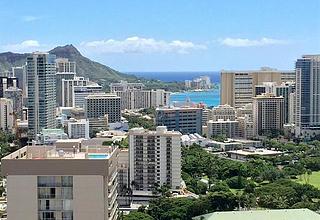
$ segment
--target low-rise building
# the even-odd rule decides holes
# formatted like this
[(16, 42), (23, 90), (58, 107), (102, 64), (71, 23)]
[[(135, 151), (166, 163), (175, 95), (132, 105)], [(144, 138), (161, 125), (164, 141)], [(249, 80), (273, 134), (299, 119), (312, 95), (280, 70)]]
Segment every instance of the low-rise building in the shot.
[(279, 210), (261, 210), (239, 211), (217, 212), (207, 214), (192, 218), (195, 220), (235, 220), (233, 219), (242, 220), (258, 220), (256, 219), (265, 220), (282, 220), (286, 219), (295, 220), (299, 220), (303, 219), (308, 220), (316, 220), (320, 219), (320, 215), (308, 209), (281, 209)]
[(265, 156), (270, 157), (277, 156), (283, 154), (283, 152), (259, 148), (259, 149), (254, 148), (250, 148), (248, 149), (243, 149), (237, 150), (227, 151), (228, 156), (233, 159), (245, 161), (253, 157), (254, 156)]
[(68, 134), (65, 133), (63, 129), (42, 129), (42, 131), (37, 136), (36, 144), (50, 145), (54, 144), (57, 140), (68, 139)]

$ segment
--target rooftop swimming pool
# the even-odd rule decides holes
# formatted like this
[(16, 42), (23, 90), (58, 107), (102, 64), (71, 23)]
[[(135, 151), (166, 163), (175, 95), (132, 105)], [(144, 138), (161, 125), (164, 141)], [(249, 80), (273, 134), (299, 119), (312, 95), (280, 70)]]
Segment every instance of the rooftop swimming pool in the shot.
[(108, 159), (109, 157), (109, 155), (108, 154), (98, 153), (89, 153), (88, 156), (89, 159)]

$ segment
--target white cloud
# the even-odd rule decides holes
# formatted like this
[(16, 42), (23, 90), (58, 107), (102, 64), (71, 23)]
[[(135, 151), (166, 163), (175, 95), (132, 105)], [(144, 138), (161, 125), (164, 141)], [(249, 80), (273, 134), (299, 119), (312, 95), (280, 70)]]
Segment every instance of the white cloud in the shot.
[(42, 46), (38, 41), (34, 40), (26, 40), (20, 43), (14, 44), (10, 44), (4, 45), (0, 47), (2, 51), (20, 52), (31, 52), (37, 50), (39, 50)]
[(276, 45), (287, 44), (288, 42), (288, 41), (276, 39), (269, 38), (263, 37), (263, 38), (255, 40), (248, 39), (244, 38), (227, 38), (220, 40), (219, 39), (220, 44), (231, 47), (255, 47), (271, 45)]
[(29, 16), (24, 16), (22, 17), (22, 21), (27, 22), (31, 22), (41, 19), (39, 17), (28, 15)]
[(135, 36), (122, 40), (116, 40), (112, 39), (95, 41), (87, 42), (82, 42), (80, 46), (84, 48), (84, 50), (88, 50), (100, 53), (167, 53), (171, 52), (180, 53), (188, 53), (192, 50), (201, 50), (206, 49), (206, 45), (199, 45), (189, 41), (185, 41), (175, 40), (170, 42), (162, 40), (158, 40), (151, 38), (144, 38)]

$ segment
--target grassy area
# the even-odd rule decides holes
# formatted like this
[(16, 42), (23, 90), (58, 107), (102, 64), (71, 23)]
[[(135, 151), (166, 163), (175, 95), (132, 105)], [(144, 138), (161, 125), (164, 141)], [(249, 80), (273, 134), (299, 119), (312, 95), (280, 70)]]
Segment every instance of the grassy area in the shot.
[(316, 171), (318, 172), (312, 172), (312, 174), (308, 176), (307, 174), (303, 175), (301, 175), (296, 178), (299, 178), (293, 181), (295, 181), (302, 184), (306, 184), (307, 183), (316, 187), (319, 189), (320, 189), (320, 171)]

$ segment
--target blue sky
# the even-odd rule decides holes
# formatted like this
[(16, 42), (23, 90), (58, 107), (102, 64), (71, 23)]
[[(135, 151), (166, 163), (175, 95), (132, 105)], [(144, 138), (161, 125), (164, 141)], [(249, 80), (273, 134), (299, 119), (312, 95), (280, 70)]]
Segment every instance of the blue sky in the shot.
[(262, 66), (268, 66), (280, 69), (293, 69), (294, 61), (303, 54), (320, 54), (320, 0), (287, 0), (283, 1), (275, 0), (223, 0), (118, 0), (64, 1), (60, 0), (50, 1), (38, 1), (0, 0), (0, 51), (28, 52), (38, 50), (48, 50), (58, 45), (73, 44), (86, 56), (121, 71), (214, 71), (224, 69), (256, 69)]

